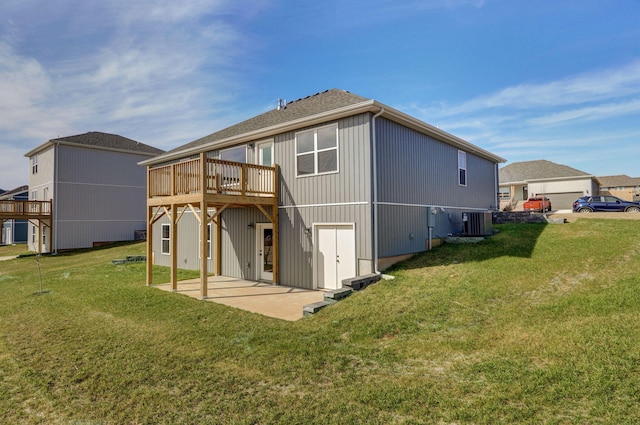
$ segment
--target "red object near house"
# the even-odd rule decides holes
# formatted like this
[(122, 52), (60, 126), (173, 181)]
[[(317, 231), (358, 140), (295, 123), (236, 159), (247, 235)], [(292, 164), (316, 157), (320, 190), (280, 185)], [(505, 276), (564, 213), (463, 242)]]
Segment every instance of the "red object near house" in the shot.
[(523, 205), (523, 209), (526, 211), (530, 211), (545, 212), (550, 211), (552, 207), (549, 198), (540, 196), (530, 197)]

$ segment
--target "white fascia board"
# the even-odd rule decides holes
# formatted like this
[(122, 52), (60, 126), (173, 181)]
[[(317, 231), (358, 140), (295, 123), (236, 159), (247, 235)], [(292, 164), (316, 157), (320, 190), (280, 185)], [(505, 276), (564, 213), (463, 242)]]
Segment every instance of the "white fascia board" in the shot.
[(385, 110), (382, 117), (395, 121), (420, 132), (431, 136), (438, 140), (445, 142), (467, 152), (473, 153), (479, 156), (497, 163), (505, 163), (507, 160), (481, 148), (456, 136), (409, 115), (384, 105), (380, 104)]
[(512, 182), (500, 182), (499, 185), (500, 187), (515, 185), (523, 185), (527, 184), (527, 181), (516, 181)]
[(549, 181), (557, 181), (578, 180), (582, 180), (593, 179), (596, 177), (593, 175), (585, 175), (581, 176), (576, 176), (558, 177), (552, 178), (534, 179), (530, 179), (525, 182), (529, 183), (537, 183)]
[(159, 155), (153, 153), (129, 150), (125, 149), (121, 149), (90, 145), (74, 143), (66, 141), (54, 141), (56, 142), (50, 140), (28, 152), (23, 156), (30, 157), (39, 153), (54, 145), (61, 145), (80, 148), (90, 149), (114, 152), (131, 154), (135, 155), (146, 156), (152, 156)]
[(504, 163), (508, 161), (458, 137), (439, 129), (416, 118), (371, 99), (362, 102), (310, 116), (234, 136), (195, 147), (166, 154), (162, 154), (140, 162), (139, 165), (146, 166), (154, 165), (181, 159), (188, 156), (212, 150), (274, 136), (274, 135), (334, 120), (361, 113), (370, 112), (377, 113), (384, 108), (383, 117), (466, 151), (472, 153), (496, 163)]
[(49, 148), (55, 144), (51, 141), (47, 141), (28, 152), (23, 155), (28, 158), (29, 158)]
[(224, 148), (228, 146), (270, 137), (274, 135), (298, 129), (303, 127), (310, 126), (356, 114), (370, 111), (374, 103), (371, 99), (356, 104), (287, 122), (249, 132), (204, 144), (199, 146), (162, 155), (140, 162), (139, 165), (153, 165), (170, 161), (212, 150)]

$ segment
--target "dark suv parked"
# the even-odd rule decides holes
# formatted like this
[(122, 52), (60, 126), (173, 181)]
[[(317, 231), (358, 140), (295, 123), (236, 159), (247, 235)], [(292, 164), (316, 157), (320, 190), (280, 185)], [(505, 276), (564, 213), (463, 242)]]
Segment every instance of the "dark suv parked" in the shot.
[(636, 213), (640, 212), (640, 203), (627, 201), (613, 196), (585, 196), (580, 198), (573, 203), (573, 212), (585, 213), (598, 212), (632, 212)]

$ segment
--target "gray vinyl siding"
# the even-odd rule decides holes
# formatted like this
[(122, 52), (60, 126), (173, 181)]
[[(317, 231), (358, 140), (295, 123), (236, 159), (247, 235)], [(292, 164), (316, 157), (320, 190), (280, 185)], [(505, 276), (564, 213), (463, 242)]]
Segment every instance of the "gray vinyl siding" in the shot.
[[(338, 173), (297, 177), (295, 165), (296, 157), (295, 132), (288, 132), (275, 137), (274, 150), (275, 163), (279, 164), (281, 168), (280, 185), (280, 206), (303, 205), (312, 205), (357, 202), (370, 202), (371, 189), (370, 182), (371, 169), (370, 156), (370, 136), (368, 114), (362, 114), (345, 118), (337, 121), (338, 127)], [(308, 128), (320, 127), (331, 123), (324, 124)]]
[[(200, 226), (199, 222), (195, 217), (192, 211), (188, 210), (182, 216), (178, 223), (178, 245), (177, 260), (178, 268), (192, 270), (197, 270), (200, 268), (199, 255)], [(171, 223), (167, 216), (163, 216), (154, 224), (153, 233), (152, 249), (154, 260), (154, 264), (170, 267), (171, 255), (161, 254), (161, 225)], [(214, 262), (215, 254), (214, 250), (215, 244), (215, 227), (212, 226), (211, 234), (212, 252), (211, 251), (212, 258), (208, 260), (208, 266), (209, 272), (214, 272)]]
[[(280, 166), (279, 235), (280, 247), (280, 284), (304, 288), (313, 288), (313, 242), (311, 233), (307, 234), (304, 230), (320, 223), (355, 223), (356, 245), (356, 258), (364, 265), (362, 274), (372, 271), (366, 265), (372, 263), (372, 247), (371, 194), (370, 177), (371, 176), (369, 114), (362, 114), (308, 128), (312, 128), (334, 123), (338, 124), (338, 173), (315, 176), (296, 177), (295, 132), (288, 132), (274, 136), (274, 162)], [(222, 214), (222, 259), (221, 270), (223, 275), (253, 280), (257, 279), (256, 259), (256, 223), (269, 223), (257, 207), (226, 209)], [(185, 213), (179, 224), (178, 268), (198, 269), (197, 228), (188, 229), (194, 219), (192, 213)], [(164, 218), (157, 222), (154, 228), (153, 250), (156, 264), (170, 266), (170, 255), (160, 255), (160, 223), (169, 222)], [(247, 159), (252, 163), (255, 152), (250, 147)], [(219, 151), (212, 151), (207, 155), (219, 158)], [(209, 271), (214, 270), (213, 261), (209, 261)], [(185, 236), (191, 231), (195, 236)]]
[[(356, 257), (366, 262), (372, 259), (372, 248), (370, 132), (369, 114), (361, 114), (334, 121), (338, 126), (338, 173), (297, 177), (295, 168), (296, 156), (295, 132), (287, 132), (276, 137), (274, 145), (274, 157), (281, 170), (280, 181), (280, 280), (282, 284), (305, 288), (313, 289), (313, 242), (311, 234), (305, 234), (305, 229), (311, 229), (314, 224), (327, 223), (355, 223), (356, 245)], [(317, 126), (304, 128), (297, 131), (326, 125), (332, 123), (325, 123)]]
[[(280, 280), (281, 284), (310, 289), (313, 289), (313, 249), (314, 243), (312, 233), (305, 233), (305, 229), (312, 229), (314, 224), (331, 223), (355, 223), (356, 255), (358, 262), (370, 263), (372, 259), (371, 250), (372, 242), (370, 204), (351, 205), (316, 207), (288, 208), (281, 208), (279, 216), (280, 220)], [(356, 263), (356, 273), (365, 274), (372, 271), (368, 269), (359, 270)]]
[(496, 209), (496, 169), (494, 163), (467, 152), (467, 186), (458, 185), (458, 148), (407, 128), (385, 119), (379, 119), (375, 122), (377, 126), (379, 202), (383, 202), (443, 206), (469, 208)]
[(458, 148), (385, 119), (378, 119), (376, 123), (379, 202), (378, 210), (379, 226), (379, 238), (378, 253), (381, 258), (426, 251), (428, 236), (427, 214), (430, 206), (436, 207), (435, 227), (432, 232), (432, 238), (445, 237), (449, 234), (459, 234), (462, 230), (462, 213), (470, 211), (496, 209), (496, 164), (467, 151), (467, 186), (460, 186), (458, 178)]
[(145, 169), (136, 164), (149, 156), (73, 146), (57, 145), (57, 191), (55, 212), (56, 232), (58, 249), (72, 249), (92, 246), (94, 242), (103, 242), (133, 240), (135, 231), (146, 229), (146, 174)]

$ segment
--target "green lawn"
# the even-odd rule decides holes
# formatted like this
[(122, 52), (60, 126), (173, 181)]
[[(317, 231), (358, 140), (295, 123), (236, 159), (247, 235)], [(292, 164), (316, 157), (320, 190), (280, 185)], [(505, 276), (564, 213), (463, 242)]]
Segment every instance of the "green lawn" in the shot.
[[(445, 245), (400, 265), (390, 272), (397, 279), (379, 282), (314, 316), (290, 323), (145, 287), (144, 264), (112, 266), (110, 260), (143, 253), (143, 243), (40, 258), (44, 294), (39, 294), (39, 272), (35, 257), (0, 262), (0, 424), (203, 424), (212, 423), (353, 424), (368, 423), (391, 424), (640, 424), (640, 233), (636, 221), (590, 219), (562, 225), (499, 225), (500, 233), (477, 245)], [(155, 282), (168, 281), (168, 269), (155, 268)], [(194, 272), (184, 272), (181, 277), (194, 277)]]
[(0, 257), (9, 256), (15, 256), (25, 254), (29, 254), (30, 252), (28, 248), (26, 243), (16, 244), (10, 245), (0, 246)]

